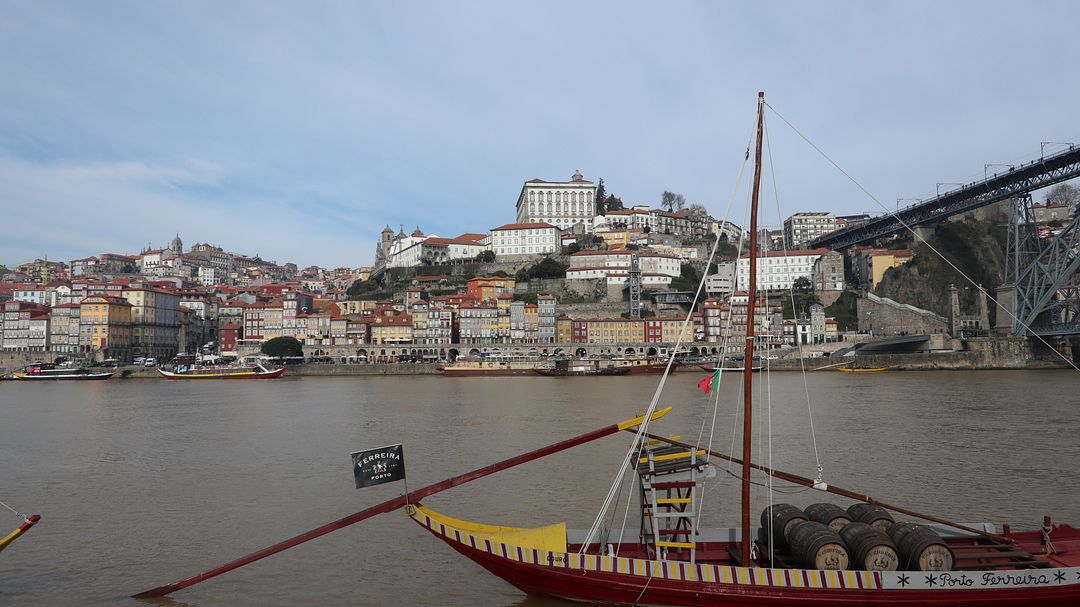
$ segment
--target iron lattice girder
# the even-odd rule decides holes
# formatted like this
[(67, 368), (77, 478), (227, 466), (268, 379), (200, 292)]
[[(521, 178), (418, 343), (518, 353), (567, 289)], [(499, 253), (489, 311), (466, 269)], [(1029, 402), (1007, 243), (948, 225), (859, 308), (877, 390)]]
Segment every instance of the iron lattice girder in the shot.
[(1077, 216), (1056, 236), (1042, 246), (1040, 251), (1025, 265), (1019, 267), (1015, 282), (1015, 311), (1016, 315), (1015, 332), (1019, 335), (1026, 335), (1029, 331), (1041, 335), (1057, 335), (1080, 334), (1080, 286), (1077, 281), (1077, 274), (1080, 270), (1080, 216)]
[(957, 190), (948, 192), (926, 202), (901, 210), (897, 213), (880, 216), (861, 226), (840, 230), (823, 236), (811, 241), (810, 248), (824, 247), (836, 250), (845, 248), (905, 230), (904, 223), (912, 227), (929, 221), (938, 220), (962, 213), (1028, 192), (1046, 187), (1080, 176), (1080, 147), (1036, 160)]

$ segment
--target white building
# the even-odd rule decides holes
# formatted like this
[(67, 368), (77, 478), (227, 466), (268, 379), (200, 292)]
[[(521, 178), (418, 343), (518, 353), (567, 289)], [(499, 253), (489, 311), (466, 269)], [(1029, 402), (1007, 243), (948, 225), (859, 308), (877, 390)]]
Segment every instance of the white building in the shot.
[(491, 237), (484, 234), (473, 234), (467, 233), (455, 238), (443, 238), (432, 236), (423, 241), (421, 245), (420, 260), (431, 263), (438, 263), (466, 259), (473, 259), (478, 255), (489, 248)]
[(592, 182), (584, 179), (579, 171), (575, 171), (569, 182), (551, 182), (539, 179), (533, 179), (524, 183), (516, 204), (516, 222), (520, 224), (537, 223), (548, 223), (564, 230), (571, 230), (576, 224), (580, 224), (586, 233), (591, 233), (596, 210), (595, 198), (597, 186)]
[[(649, 253), (636, 253), (625, 250), (605, 250), (601, 251), (581, 251), (570, 256), (567, 278), (584, 278), (587, 270), (600, 270), (611, 273), (628, 272), (632, 256), (638, 257), (640, 270), (644, 273), (665, 275), (673, 278), (679, 276), (681, 272), (681, 260), (674, 256)], [(571, 276), (571, 271), (581, 275)]]
[(222, 268), (214, 266), (204, 266), (198, 268), (198, 279), (199, 283), (205, 286), (210, 286), (224, 284), (228, 278), (228, 274), (226, 270)]
[(566, 274), (567, 280), (604, 279), (608, 286), (617, 286), (625, 284), (629, 278), (629, 269), (632, 256), (638, 256), (643, 288), (666, 288), (675, 276), (679, 276), (681, 271), (681, 260), (677, 257), (665, 255), (646, 253), (639, 254), (623, 250), (609, 250), (605, 251), (583, 251), (570, 256), (570, 266)]
[(838, 229), (836, 218), (831, 213), (825, 212), (799, 212), (784, 220), (784, 240), (788, 249), (795, 249), (806, 246), (811, 240), (832, 232)]
[(706, 292), (710, 295), (718, 295), (722, 297), (727, 297), (731, 295), (736, 291), (735, 278), (735, 262), (730, 261), (726, 262), (721, 262), (717, 264), (717, 272), (706, 277), (705, 282), (705, 286)]
[[(811, 281), (815, 263), (822, 256), (830, 251), (824, 248), (810, 250), (772, 251), (758, 257), (757, 261), (758, 289), (779, 290), (785, 290), (790, 289), (797, 278), (804, 277)], [(749, 283), (749, 258), (739, 258), (737, 262), (737, 279), (741, 289)]]
[(533, 222), (508, 224), (491, 229), (491, 247), (497, 258), (509, 256), (547, 254), (554, 253), (560, 250), (561, 242), (561, 235), (559, 227), (546, 222)]

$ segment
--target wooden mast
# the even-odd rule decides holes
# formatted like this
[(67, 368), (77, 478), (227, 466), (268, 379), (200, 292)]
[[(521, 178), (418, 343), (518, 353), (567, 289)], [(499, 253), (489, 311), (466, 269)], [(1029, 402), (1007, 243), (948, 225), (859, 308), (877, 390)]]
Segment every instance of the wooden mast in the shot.
[(751, 547), (752, 543), (750, 509), (751, 447), (753, 405), (752, 390), (752, 369), (753, 365), (755, 308), (757, 296), (757, 262), (758, 250), (757, 215), (761, 175), (762, 157), (764, 92), (759, 92), (754, 171), (750, 221), (749, 276), (746, 330), (743, 371), (744, 413), (742, 451), (742, 470), (741, 509), (742, 519), (741, 566), (751, 566)]

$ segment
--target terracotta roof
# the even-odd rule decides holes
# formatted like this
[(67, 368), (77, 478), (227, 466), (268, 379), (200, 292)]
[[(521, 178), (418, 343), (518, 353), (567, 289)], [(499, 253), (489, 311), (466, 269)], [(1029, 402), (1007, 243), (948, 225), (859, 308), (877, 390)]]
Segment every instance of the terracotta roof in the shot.
[(506, 224), (502, 226), (490, 229), (493, 231), (525, 229), (544, 228), (553, 228), (558, 229), (557, 226), (544, 222), (536, 222), (532, 223), (518, 223)]
[(466, 239), (461, 237), (453, 238), (429, 237), (423, 242), (427, 244), (456, 244), (474, 246), (484, 246), (472, 239)]

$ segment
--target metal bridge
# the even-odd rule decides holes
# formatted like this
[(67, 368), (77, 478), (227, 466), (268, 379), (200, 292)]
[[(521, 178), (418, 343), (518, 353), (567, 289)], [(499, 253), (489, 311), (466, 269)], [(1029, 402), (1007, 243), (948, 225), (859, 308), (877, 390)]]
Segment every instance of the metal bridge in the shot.
[(1042, 228), (1035, 219), (1032, 199), (1028, 194), (1017, 198), (1010, 221), (1008, 254), (1004, 289), (1012, 291), (1013, 333), (1019, 335), (1036, 334), (1045, 337), (1080, 335), (1080, 214), (1052, 238), (1041, 232)]
[(823, 236), (811, 241), (810, 248), (823, 247), (836, 250), (867, 242), (905, 230), (904, 223), (911, 227), (942, 219), (1003, 200), (1022, 196), (1032, 191), (1046, 187), (1080, 176), (1080, 148), (1070, 145), (1069, 149), (1059, 153), (1043, 157), (1011, 168), (1007, 171), (947, 192), (889, 214), (872, 219), (864, 225), (843, 229)]

